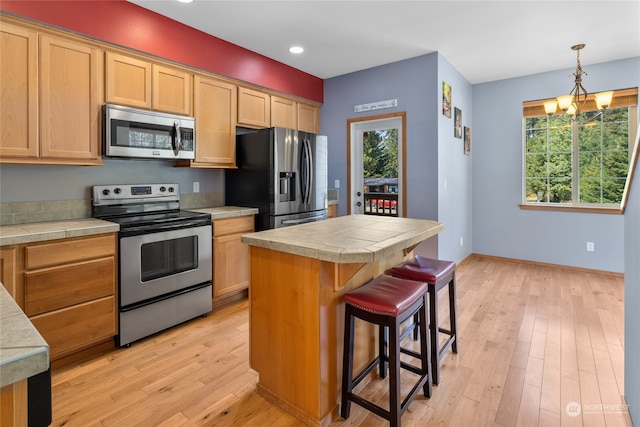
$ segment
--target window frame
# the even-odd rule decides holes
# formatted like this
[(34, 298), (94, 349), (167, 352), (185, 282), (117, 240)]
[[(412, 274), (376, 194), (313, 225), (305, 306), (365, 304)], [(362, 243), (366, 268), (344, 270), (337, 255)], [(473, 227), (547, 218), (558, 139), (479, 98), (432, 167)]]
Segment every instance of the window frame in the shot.
[[(633, 177), (633, 169), (638, 159), (638, 146), (640, 135), (638, 127), (638, 112), (637, 107), (638, 89), (634, 88), (615, 90), (611, 108), (630, 107), (628, 124), (629, 128), (629, 142), (628, 151), (629, 165), (625, 185), (620, 204), (576, 203), (526, 202), (527, 174), (527, 145), (526, 124), (527, 118), (546, 116), (543, 103), (552, 99), (545, 99), (523, 102), (522, 131), (522, 181), (520, 210), (536, 210), (566, 212), (578, 212), (608, 214), (623, 214), (626, 206), (628, 188)], [(579, 189), (579, 172), (574, 166), (579, 164), (578, 137), (574, 137), (574, 132), (579, 125), (577, 122), (571, 122), (572, 134), (572, 200), (576, 200), (576, 193)], [(589, 95), (582, 112), (597, 111), (594, 95)], [(560, 112), (554, 114), (565, 114)]]

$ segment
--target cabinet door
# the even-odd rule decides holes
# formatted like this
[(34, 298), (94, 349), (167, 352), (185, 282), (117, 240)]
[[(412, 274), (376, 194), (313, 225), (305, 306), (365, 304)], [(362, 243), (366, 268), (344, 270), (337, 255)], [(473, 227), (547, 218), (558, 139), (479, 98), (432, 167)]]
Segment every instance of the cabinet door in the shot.
[(297, 129), (297, 103), (290, 99), (271, 96), (271, 126), (276, 127), (281, 127), (291, 129)]
[(152, 108), (155, 110), (185, 115), (191, 115), (192, 108), (191, 105), (192, 75), (184, 71), (154, 64), (152, 67), (152, 74), (153, 78), (152, 85)]
[(5, 247), (0, 248), (0, 281), (8, 292), (23, 311), (25, 307), (25, 299), (23, 275), (23, 256), (19, 246)]
[(227, 167), (235, 167), (236, 163), (235, 152), (235, 132), (237, 112), (237, 90), (235, 85), (218, 80), (195, 76), (194, 83), (194, 113), (196, 120), (196, 159), (192, 162), (192, 166)]
[(254, 231), (254, 216), (245, 216), (213, 220), (213, 251), (214, 255), (213, 284), (213, 293), (214, 299), (234, 292), (248, 288), (250, 276), (250, 250), (249, 246), (241, 242), (241, 235)]
[(320, 132), (320, 118), (319, 107), (310, 104), (298, 103), (297, 106), (297, 129), (301, 131), (317, 134)]
[(115, 295), (31, 317), (30, 320), (50, 347), (50, 357), (52, 361), (114, 336), (117, 332), (117, 312)]
[(8, 157), (33, 158), (38, 157), (38, 136), (37, 131), (38, 109), (38, 33), (2, 22), (0, 30), (0, 159)]
[(267, 128), (271, 126), (270, 117), (270, 96), (265, 93), (242, 87), (238, 87), (238, 125), (256, 128)]
[(107, 52), (105, 56), (106, 66), (106, 102), (121, 105), (151, 109), (151, 63), (111, 52)]
[(249, 246), (241, 242), (241, 234), (232, 235), (214, 238), (214, 265), (213, 294), (214, 298), (239, 290), (248, 288), (250, 271), (249, 272), (250, 252)]
[(88, 45), (72, 41), (41, 35), (40, 44), (40, 136), (41, 158), (80, 160), (93, 160), (99, 164), (100, 152), (99, 148), (100, 84), (99, 66), (101, 62), (98, 49)]

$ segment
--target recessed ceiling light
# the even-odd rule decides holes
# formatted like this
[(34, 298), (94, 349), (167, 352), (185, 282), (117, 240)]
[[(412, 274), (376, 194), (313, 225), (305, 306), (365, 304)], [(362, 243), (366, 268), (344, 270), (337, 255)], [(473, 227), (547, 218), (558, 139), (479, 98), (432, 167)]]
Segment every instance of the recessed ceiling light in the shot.
[(296, 54), (300, 54), (300, 53), (304, 52), (304, 48), (303, 48), (300, 46), (293, 46), (289, 48), (289, 52)]
[(176, 0), (182, 3), (191, 3), (195, 0)]

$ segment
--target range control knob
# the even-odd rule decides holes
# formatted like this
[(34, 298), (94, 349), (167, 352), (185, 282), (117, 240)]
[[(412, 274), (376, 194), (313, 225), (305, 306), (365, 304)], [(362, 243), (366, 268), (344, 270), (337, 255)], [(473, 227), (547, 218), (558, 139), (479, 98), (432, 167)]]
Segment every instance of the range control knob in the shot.
[(173, 187), (169, 187), (168, 191), (171, 193), (175, 191)]
[(161, 192), (165, 192), (166, 191), (166, 187), (162, 186), (159, 188), (160, 193)]
[(121, 193), (121, 189), (119, 188), (115, 188), (114, 191), (115, 194), (119, 194)]
[(102, 190), (102, 193), (104, 196), (108, 196), (110, 194), (110, 190), (109, 189), (106, 189)]

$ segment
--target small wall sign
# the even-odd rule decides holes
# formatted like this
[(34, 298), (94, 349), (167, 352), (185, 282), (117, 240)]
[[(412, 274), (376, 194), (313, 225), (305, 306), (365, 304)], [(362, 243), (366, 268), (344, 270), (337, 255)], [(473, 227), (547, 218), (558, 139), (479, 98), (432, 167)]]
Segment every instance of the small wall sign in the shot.
[(398, 103), (396, 98), (391, 100), (380, 101), (372, 103), (362, 104), (354, 106), (354, 112), (358, 113), (359, 112), (363, 112), (381, 109), (397, 107)]

